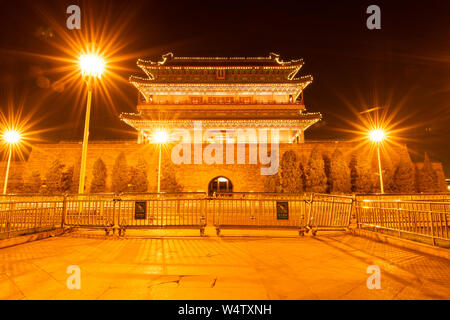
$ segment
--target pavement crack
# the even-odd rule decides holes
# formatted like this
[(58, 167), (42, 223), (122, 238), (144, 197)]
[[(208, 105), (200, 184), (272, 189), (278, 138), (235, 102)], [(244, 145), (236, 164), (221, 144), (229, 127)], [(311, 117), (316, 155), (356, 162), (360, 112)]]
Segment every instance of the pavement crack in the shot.
[(211, 257), (217, 256), (221, 255), (217, 253), (215, 254), (214, 254), (209, 253), (205, 256), (209, 258)]
[(105, 293), (111, 289), (115, 288), (114, 287), (110, 285), (110, 286), (107, 287), (102, 293), (98, 295), (95, 299), (98, 300), (104, 295), (105, 295)]
[(6, 272), (4, 273), (6, 276), (11, 282), (14, 286), (20, 293), (25, 300), (26, 298), (26, 297), (24, 293), (17, 284), (14, 280), (9, 274), (9, 273)]
[(404, 289), (408, 287), (409, 286), (405, 285), (390, 299), (392, 300), (396, 300), (397, 298), (400, 294), (400, 293), (404, 291)]
[(179, 285), (179, 284), (183, 276), (179, 276), (180, 278), (176, 280), (164, 281), (152, 284), (147, 287), (147, 288), (151, 288), (157, 286), (166, 284), (171, 283), (176, 283), (178, 287)]
[(42, 268), (38, 265), (33, 262), (31, 264), (41, 271), (45, 273), (51, 278), (56, 281), (59, 285), (61, 285), (65, 288), (66, 286), (64, 282), (64, 284), (62, 283), (51, 274), (49, 272)]

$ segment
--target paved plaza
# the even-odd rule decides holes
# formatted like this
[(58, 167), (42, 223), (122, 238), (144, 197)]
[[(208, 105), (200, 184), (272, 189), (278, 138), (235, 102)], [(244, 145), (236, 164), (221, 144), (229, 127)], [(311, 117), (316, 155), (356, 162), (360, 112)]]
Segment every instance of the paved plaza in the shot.
[[(450, 261), (344, 233), (329, 233), (311, 237), (171, 237), (155, 238), (129, 235), (125, 238), (107, 237), (97, 234), (85, 234), (73, 233), (11, 247), (0, 249), (0, 299), (7, 299), (450, 299)], [(73, 264), (81, 269), (81, 288), (69, 290), (67, 286), (67, 268)], [(378, 265), (381, 271), (381, 289), (368, 289), (366, 282), (368, 277), (367, 266)]]

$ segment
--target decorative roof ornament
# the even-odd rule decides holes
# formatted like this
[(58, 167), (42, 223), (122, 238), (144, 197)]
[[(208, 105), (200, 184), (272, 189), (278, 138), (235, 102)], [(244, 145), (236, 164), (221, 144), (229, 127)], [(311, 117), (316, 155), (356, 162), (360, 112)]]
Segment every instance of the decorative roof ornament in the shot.
[(137, 64), (140, 67), (152, 67), (165, 66), (169, 67), (182, 66), (194, 66), (203, 67), (212, 66), (233, 67), (258, 66), (274, 67), (281, 66), (300, 66), (304, 64), (303, 59), (291, 60), (286, 62), (280, 59), (280, 55), (275, 53), (270, 53), (268, 57), (177, 57), (171, 52), (162, 55), (162, 61), (157, 61), (138, 59)]
[(138, 59), (137, 64), (142, 70), (146, 74), (147, 78), (132, 76), (128, 80), (137, 87), (137, 85), (166, 84), (184, 83), (195, 84), (210, 84), (214, 83), (233, 84), (243, 83), (252, 84), (267, 83), (277, 84), (292, 83), (296, 82), (304, 88), (308, 84), (312, 82), (312, 76), (295, 77), (305, 62), (301, 59), (286, 61), (281, 60), (280, 55), (272, 52), (266, 57), (177, 57), (171, 52), (162, 55), (161, 61), (155, 61)]

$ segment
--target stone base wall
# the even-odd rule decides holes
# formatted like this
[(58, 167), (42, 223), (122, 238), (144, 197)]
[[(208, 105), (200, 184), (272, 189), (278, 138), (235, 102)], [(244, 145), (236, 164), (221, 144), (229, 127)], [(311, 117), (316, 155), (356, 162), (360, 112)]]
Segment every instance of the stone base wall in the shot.
[[(246, 150), (246, 164), (193, 164), (194, 155), (192, 150), (191, 164), (173, 165), (178, 183), (183, 186), (183, 192), (193, 192), (198, 191), (207, 192), (209, 182), (216, 177), (224, 176), (231, 180), (234, 192), (264, 192), (264, 177), (260, 172), (260, 164), (248, 164), (248, 144)], [(106, 166), (108, 175), (107, 182), (107, 187), (110, 191), (111, 181), (111, 175), (115, 161), (120, 153), (125, 152), (128, 166), (136, 166), (139, 157), (143, 157), (148, 165), (149, 192), (156, 192), (157, 184), (158, 156), (159, 149), (157, 145), (144, 144), (138, 144), (134, 141), (126, 142), (113, 142), (91, 141), (88, 146), (86, 187), (89, 192), (91, 184), (93, 165), (98, 158), (102, 159)], [(58, 159), (68, 167), (72, 166), (79, 167), (82, 143), (66, 143), (62, 142), (55, 144), (40, 144), (34, 146), (27, 162), (21, 164), (22, 175), (26, 183), (32, 171), (39, 171), (43, 179), (47, 172), (54, 159)], [(331, 142), (292, 144), (280, 144), (279, 150), (280, 158), (286, 150), (294, 150), (307, 161), (312, 149), (316, 147), (323, 152), (324, 157), (329, 157), (337, 147), (343, 152), (348, 162), (350, 162), (351, 155), (355, 153), (361, 156), (369, 156), (373, 158), (373, 164), (377, 163), (374, 151), (367, 147), (358, 147), (357, 143), (347, 142)], [(390, 150), (389, 156), (394, 164), (402, 157), (408, 156), (408, 149), (404, 146)], [(172, 146), (164, 146), (162, 161), (171, 161), (170, 157)], [(0, 176), (5, 176), (3, 171)]]

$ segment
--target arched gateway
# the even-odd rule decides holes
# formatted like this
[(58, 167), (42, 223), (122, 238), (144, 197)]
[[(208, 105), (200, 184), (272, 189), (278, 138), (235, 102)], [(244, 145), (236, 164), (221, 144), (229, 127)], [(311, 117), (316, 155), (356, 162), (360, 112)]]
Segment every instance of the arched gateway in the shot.
[[(289, 145), (304, 142), (304, 132), (312, 125), (321, 120), (321, 113), (307, 113), (303, 98), (303, 91), (313, 80), (312, 76), (297, 76), (304, 63), (302, 59), (283, 61), (279, 55), (272, 53), (264, 57), (176, 57), (172, 52), (162, 56), (161, 61), (138, 60), (137, 65), (147, 77), (131, 76), (128, 81), (139, 90), (137, 109), (137, 113), (122, 113), (120, 119), (137, 131), (139, 144), (160, 144), (156, 138), (162, 131), (166, 137), (179, 136), (180, 132), (189, 144), (198, 146), (193, 148), (194, 155), (185, 153), (183, 148), (183, 160), (178, 162), (184, 165), (194, 164), (203, 166), (180, 166), (180, 170), (204, 169), (203, 165), (216, 164), (219, 171), (223, 165), (224, 171), (255, 168), (253, 161), (249, 161), (250, 167), (241, 166), (247, 164), (247, 157), (238, 155), (246, 148), (237, 148), (238, 143), (243, 146), (253, 144), (270, 145), (274, 142)], [(233, 192), (232, 182), (226, 177), (218, 177), (209, 182), (208, 194)], [(203, 153), (203, 146), (213, 144), (218, 147), (214, 151), (214, 158), (207, 162)], [(182, 186), (188, 190), (200, 190), (199, 182), (194, 180)], [(251, 182), (255, 190), (263, 190), (261, 175)], [(247, 191), (242, 184), (238, 191)], [(232, 145), (236, 153), (229, 153)], [(219, 149), (225, 142), (228, 147)], [(168, 140), (167, 144), (171, 149), (172, 145)], [(236, 159), (238, 167), (234, 167)]]
[(229, 193), (233, 192), (233, 187), (232, 183), (228, 178), (221, 176), (215, 178), (211, 180), (208, 186), (208, 195), (212, 195), (220, 193)]

